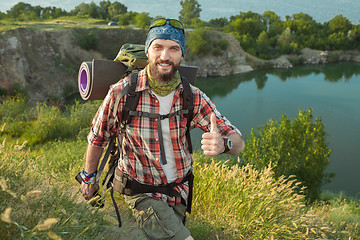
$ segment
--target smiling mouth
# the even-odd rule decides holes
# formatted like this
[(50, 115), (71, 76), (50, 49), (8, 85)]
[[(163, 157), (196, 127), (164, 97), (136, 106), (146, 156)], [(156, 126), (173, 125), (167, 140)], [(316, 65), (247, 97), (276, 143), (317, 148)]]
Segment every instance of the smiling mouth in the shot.
[(164, 63), (160, 63), (157, 65), (160, 65), (162, 67), (168, 67), (172, 65), (170, 64)]
[(166, 62), (159, 62), (156, 64), (162, 68), (168, 68), (173, 66), (173, 63), (168, 61), (164, 61)]

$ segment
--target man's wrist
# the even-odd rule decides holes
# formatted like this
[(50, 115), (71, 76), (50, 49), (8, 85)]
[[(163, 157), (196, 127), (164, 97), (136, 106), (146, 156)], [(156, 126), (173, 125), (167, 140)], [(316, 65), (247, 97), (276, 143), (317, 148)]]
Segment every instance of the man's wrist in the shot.
[(94, 172), (89, 174), (83, 169), (80, 173), (80, 176), (83, 182), (87, 184), (93, 184), (95, 183), (95, 179), (96, 177), (97, 171)]
[(233, 146), (232, 141), (228, 138), (223, 138), (224, 142), (224, 152), (223, 150), (222, 154), (229, 152), (232, 148)]

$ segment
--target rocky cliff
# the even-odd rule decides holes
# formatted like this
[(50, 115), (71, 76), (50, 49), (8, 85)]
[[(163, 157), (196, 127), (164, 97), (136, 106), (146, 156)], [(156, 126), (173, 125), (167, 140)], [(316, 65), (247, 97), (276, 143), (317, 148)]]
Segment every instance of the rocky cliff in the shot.
[[(18, 28), (18, 29), (2, 32), (0, 36), (0, 88), (11, 93), (15, 88), (26, 89), (31, 102), (46, 101), (53, 99), (60, 99), (66, 95), (71, 94), (77, 91), (77, 76), (79, 67), (82, 62), (94, 59), (113, 59), (116, 55), (121, 45), (127, 42), (135, 42), (144, 41), (144, 33), (138, 31), (122, 29), (77, 29), (73, 28), (69, 29), (33, 30), (26, 28)], [(80, 47), (78, 41), (80, 36), (85, 35), (90, 32), (93, 32), (99, 40), (98, 45), (98, 50), (85, 50)]]
[[(136, 43), (143, 43), (146, 35), (140, 30), (115, 28), (93, 28), (89, 29), (81, 28), (61, 28), (37, 30), (25, 28), (19, 28), (14, 30), (5, 31), (0, 34), (0, 89), (10, 92), (17, 88), (26, 89), (32, 102), (47, 101), (55, 98), (60, 99), (65, 96), (77, 92), (77, 80), (78, 68), (82, 62), (94, 59), (113, 59), (122, 45), (127, 42)], [(300, 56), (285, 56), (268, 61), (258, 59), (246, 53), (241, 47), (238, 41), (230, 34), (223, 34), (223, 38), (227, 40), (229, 44), (225, 52), (219, 56), (208, 54), (201, 57), (186, 57), (184, 63), (188, 65), (194, 65), (199, 67), (198, 76), (204, 77), (215, 76), (223, 76), (245, 72), (261, 68), (288, 68), (293, 66), (294, 58), (307, 64), (314, 64), (327, 63), (332, 55), (326, 52), (304, 49)], [(83, 50), (78, 43), (79, 36), (85, 35), (91, 32), (99, 39), (97, 50)], [(335, 57), (340, 60), (347, 61), (360, 61), (359, 52), (338, 53)]]
[(74, 85), (75, 69), (67, 66), (69, 64), (80, 63), (82, 59), (101, 58), (102, 56), (96, 52), (84, 50), (72, 43), (72, 35), (71, 31), (36, 31), (23, 28), (17, 29), (2, 33), (0, 37), (0, 87), (6, 89), (10, 92), (14, 90), (15, 86), (27, 89), (31, 100), (38, 101), (44, 101), (53, 96), (63, 94), (64, 89), (68, 86)]

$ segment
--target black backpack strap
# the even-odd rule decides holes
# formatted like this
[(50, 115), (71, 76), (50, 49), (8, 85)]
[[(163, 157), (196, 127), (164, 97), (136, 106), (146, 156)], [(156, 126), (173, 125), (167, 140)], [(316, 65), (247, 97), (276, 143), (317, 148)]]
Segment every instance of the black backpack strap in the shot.
[(121, 128), (123, 128), (131, 121), (132, 117), (133, 116), (128, 113), (131, 111), (135, 111), (139, 101), (141, 93), (134, 90), (136, 90), (138, 74), (138, 70), (134, 70), (131, 74), (131, 80), (129, 83), (130, 85), (126, 100), (123, 108), (122, 115)]
[(187, 125), (186, 136), (189, 148), (190, 153), (192, 153), (193, 152), (191, 139), (190, 132), (190, 128), (191, 122), (193, 118), (194, 104), (194, 97), (193, 93), (191, 89), (190, 83), (188, 81), (185, 77), (181, 77), (182, 82), (184, 90), (183, 93), (183, 110), (188, 110), (187, 114), (185, 114), (185, 115), (187, 119)]

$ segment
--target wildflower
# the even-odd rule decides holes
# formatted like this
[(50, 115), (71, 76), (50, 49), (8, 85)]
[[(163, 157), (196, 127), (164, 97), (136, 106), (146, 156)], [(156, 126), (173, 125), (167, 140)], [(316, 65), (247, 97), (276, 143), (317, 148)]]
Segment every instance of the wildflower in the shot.
[(49, 218), (45, 220), (42, 224), (39, 224), (35, 227), (39, 230), (42, 231), (50, 229), (52, 226), (58, 222), (58, 219), (56, 218)]
[(5, 209), (4, 213), (1, 214), (1, 220), (5, 222), (9, 223), (13, 222), (11, 220), (11, 215), (10, 217), (12, 209), (12, 208), (9, 207)]

